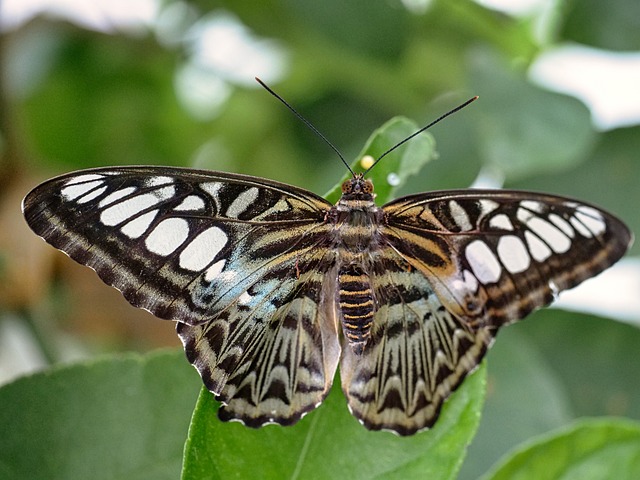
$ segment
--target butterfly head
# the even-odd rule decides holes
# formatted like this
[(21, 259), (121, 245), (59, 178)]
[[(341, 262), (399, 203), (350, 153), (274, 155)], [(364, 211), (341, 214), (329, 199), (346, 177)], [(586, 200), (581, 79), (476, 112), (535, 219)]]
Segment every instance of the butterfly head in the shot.
[(374, 185), (372, 181), (368, 179), (365, 179), (363, 174), (355, 174), (352, 178), (347, 180), (342, 184), (341, 188), (343, 196), (361, 197), (366, 196), (373, 198)]

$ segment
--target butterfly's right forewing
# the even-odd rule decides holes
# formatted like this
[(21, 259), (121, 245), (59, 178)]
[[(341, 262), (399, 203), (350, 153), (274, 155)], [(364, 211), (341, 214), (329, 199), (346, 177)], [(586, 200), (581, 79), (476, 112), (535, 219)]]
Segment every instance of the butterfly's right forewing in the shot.
[(295, 257), (309, 251), (324, 236), (318, 227), (329, 204), (309, 193), (281, 189), (279, 183), (263, 184), (252, 177), (158, 167), (128, 167), (90, 170), (57, 178), (43, 184), (30, 193), (24, 201), (24, 217), (35, 232), (77, 261), (94, 269), (106, 283), (120, 290), (130, 303), (163, 318), (194, 324), (206, 321), (246, 291), (269, 272), (271, 277), (282, 278), (295, 271)]

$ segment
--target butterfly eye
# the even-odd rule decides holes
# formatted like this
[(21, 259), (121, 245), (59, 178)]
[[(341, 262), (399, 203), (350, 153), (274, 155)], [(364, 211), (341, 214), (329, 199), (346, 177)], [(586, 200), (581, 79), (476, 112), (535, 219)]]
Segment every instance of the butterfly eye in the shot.
[(353, 184), (352, 180), (347, 180), (342, 184), (341, 189), (343, 194), (347, 194), (352, 193), (353, 189)]
[(363, 193), (368, 194), (369, 194), (373, 193), (374, 189), (374, 186), (372, 181), (368, 179), (364, 182), (362, 189)]

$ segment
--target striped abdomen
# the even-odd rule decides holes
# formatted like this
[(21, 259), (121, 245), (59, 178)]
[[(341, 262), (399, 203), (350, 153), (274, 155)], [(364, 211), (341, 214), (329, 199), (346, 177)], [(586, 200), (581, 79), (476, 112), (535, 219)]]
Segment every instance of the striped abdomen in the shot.
[(374, 302), (369, 277), (358, 265), (350, 264), (341, 266), (338, 275), (339, 297), (339, 306), (341, 315), (343, 332), (355, 354), (361, 354), (370, 336), (370, 331), (374, 316)]

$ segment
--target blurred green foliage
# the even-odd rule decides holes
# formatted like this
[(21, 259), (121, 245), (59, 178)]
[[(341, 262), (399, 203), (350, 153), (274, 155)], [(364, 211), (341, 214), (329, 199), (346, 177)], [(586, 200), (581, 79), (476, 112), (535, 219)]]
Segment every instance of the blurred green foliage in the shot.
[[(371, 132), (399, 113), (423, 125), (475, 94), (481, 99), (431, 130), (439, 155), (401, 188), (399, 193), (466, 187), (482, 172), (504, 179), (507, 186), (576, 196), (615, 212), (639, 232), (640, 126), (598, 132), (591, 125), (588, 109), (575, 98), (542, 90), (527, 79), (527, 67), (548, 48), (571, 42), (620, 51), (640, 50), (638, 0), (559, 2), (543, 16), (512, 17), (464, 0), (424, 2), (422, 11), (411, 11), (400, 2), (253, 0), (209, 2), (164, 0), (163, 9), (187, 4), (186, 26), (220, 14), (233, 15), (254, 37), (272, 40), (285, 54), (285, 69), (270, 84), (342, 151), (349, 162), (357, 156)], [(180, 100), (178, 79), (194, 54), (188, 35), (170, 44), (151, 28), (134, 34), (123, 28), (104, 34), (48, 17), (39, 17), (17, 29), (4, 31), (0, 37), (0, 236), (0, 324), (10, 317), (24, 320), (53, 361), (64, 355), (53, 340), (62, 331), (82, 337), (89, 350), (104, 350), (124, 345), (144, 349), (158, 342), (144, 342), (166, 324), (150, 320), (150, 331), (104, 331), (113, 320), (142, 325), (129, 308), (93, 276), (80, 274), (27, 231), (19, 216), (19, 202), (29, 188), (50, 175), (93, 166), (144, 164), (194, 166), (268, 177), (322, 193), (328, 191), (344, 174), (344, 167), (329, 148), (267, 93), (251, 83), (236, 81), (225, 71), (207, 72), (225, 86), (228, 95), (206, 119), (195, 115)], [(520, 442), (564, 426), (581, 416), (615, 415), (640, 420), (638, 393), (640, 332), (638, 328), (591, 316), (547, 310), (501, 333), (489, 356), (488, 393), (480, 428), (458, 476), (475, 479)], [(78, 431), (88, 443), (93, 432), (72, 423), (95, 425), (95, 449), (87, 456), (87, 443), (41, 434), (49, 443), (34, 446), (17, 464), (43, 465), (42, 478), (85, 478), (86, 468), (101, 469), (99, 449), (109, 449), (125, 429), (97, 432), (114, 422), (149, 436), (137, 437), (142, 473), (112, 469), (129, 478), (176, 478), (180, 470), (179, 447), (187, 436), (186, 426), (197, 395), (197, 375), (179, 382), (167, 367), (166, 390), (181, 398), (165, 399), (177, 409), (161, 409), (151, 400), (163, 401), (161, 390), (151, 399), (144, 381), (131, 386), (111, 383), (132, 366), (112, 360), (112, 366), (88, 365), (80, 382), (72, 373), (56, 372), (58, 383), (47, 383), (47, 375), (21, 380), (0, 390), (5, 415), (0, 416), (0, 429), (25, 428), (20, 434), (4, 436), (0, 457), (0, 472), (8, 478), (28, 478), (10, 459), (20, 454), (20, 438), (37, 439), (43, 421), (59, 426), (46, 431)], [(50, 399), (49, 406), (67, 400), (69, 375), (76, 390), (88, 389), (94, 411), (43, 408), (42, 398)], [(127, 408), (122, 419), (115, 408), (106, 423), (98, 414), (104, 409), (98, 398), (122, 405), (141, 396), (156, 415), (138, 423), (140, 413)], [(564, 429), (551, 442), (532, 445), (553, 461), (566, 458), (566, 448), (584, 429)], [(153, 436), (167, 448), (167, 468), (158, 473), (147, 466), (158, 459), (144, 451)], [(414, 448), (435, 432), (429, 432), (407, 439), (390, 438), (380, 450)], [(590, 450), (590, 460), (607, 472), (607, 455)], [(636, 433), (626, 451), (627, 459), (640, 451)], [(458, 465), (432, 478), (456, 478)], [(252, 74), (269, 78), (270, 69), (258, 66)], [(176, 422), (164, 427), (153, 421), (168, 416)], [(244, 463), (227, 451), (224, 464)], [(236, 59), (237, 68), (252, 69), (242, 56)], [(264, 452), (283, 453), (272, 444), (264, 443)], [(152, 384), (166, 372), (153, 367)], [(53, 443), (59, 456), (45, 456)], [(351, 445), (354, 462), (358, 459), (358, 445)], [(24, 424), (20, 415), (32, 415), (31, 424)], [(337, 428), (326, 435), (345, 435)], [(303, 471), (291, 466), (292, 477)], [(369, 463), (365, 472), (379, 471)], [(82, 456), (83, 464), (70, 461)]]

